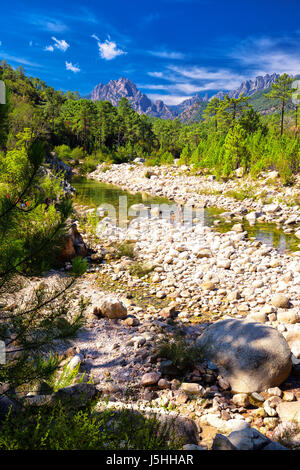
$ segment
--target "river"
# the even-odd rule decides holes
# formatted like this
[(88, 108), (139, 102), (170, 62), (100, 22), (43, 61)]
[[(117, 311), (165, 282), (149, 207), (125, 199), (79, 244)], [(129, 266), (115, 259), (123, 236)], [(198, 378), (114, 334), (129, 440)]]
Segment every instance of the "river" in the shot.
[[(146, 193), (142, 192), (133, 193), (123, 190), (117, 186), (82, 177), (73, 177), (72, 184), (76, 191), (76, 202), (92, 207), (98, 207), (104, 204), (111, 204), (115, 209), (118, 216), (119, 212), (119, 200), (120, 196), (126, 196), (128, 210), (132, 205), (139, 204), (143, 204), (147, 206), (160, 205), (162, 204), (173, 205), (174, 201), (159, 197), (154, 197)], [(270, 246), (277, 248), (279, 252), (290, 251), (295, 251), (299, 250), (299, 241), (295, 236), (286, 234), (274, 224), (268, 223), (258, 223), (253, 226), (249, 225), (248, 221), (243, 221), (244, 228), (248, 233), (249, 238), (254, 238)], [(224, 209), (210, 207), (203, 210), (202, 223), (208, 226), (214, 226), (218, 231), (223, 232), (229, 231), (236, 221), (228, 223), (220, 216)]]

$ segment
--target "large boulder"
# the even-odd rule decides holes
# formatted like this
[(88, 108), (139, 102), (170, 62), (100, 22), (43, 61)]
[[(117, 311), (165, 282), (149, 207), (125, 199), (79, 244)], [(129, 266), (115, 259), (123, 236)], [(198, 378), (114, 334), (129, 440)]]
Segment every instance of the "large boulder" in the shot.
[(274, 386), (280, 385), (289, 375), (292, 367), (291, 356), (291, 351), (284, 337), (275, 329), (260, 323), (254, 322), (247, 320), (229, 319), (217, 322), (209, 327), (200, 337), (197, 341), (197, 345), (200, 349), (204, 357), (217, 365), (220, 373), (229, 383), (233, 391), (238, 392), (248, 393), (256, 391), (262, 391)]

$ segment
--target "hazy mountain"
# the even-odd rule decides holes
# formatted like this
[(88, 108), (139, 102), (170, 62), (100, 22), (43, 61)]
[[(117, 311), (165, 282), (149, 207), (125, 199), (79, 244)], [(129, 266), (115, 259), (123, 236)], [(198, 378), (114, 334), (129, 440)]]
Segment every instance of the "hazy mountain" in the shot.
[(190, 107), (195, 103), (200, 103), (204, 101), (200, 94), (197, 94), (192, 97), (183, 101), (177, 105), (170, 105), (169, 107), (173, 112), (174, 114), (178, 115), (180, 114)]

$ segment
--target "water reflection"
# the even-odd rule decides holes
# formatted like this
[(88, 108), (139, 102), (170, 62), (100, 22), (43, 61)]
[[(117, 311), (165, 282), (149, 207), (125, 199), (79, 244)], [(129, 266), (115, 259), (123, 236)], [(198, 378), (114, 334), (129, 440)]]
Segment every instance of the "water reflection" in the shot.
[[(166, 219), (175, 226), (179, 224), (191, 225), (200, 224), (208, 226), (215, 226), (215, 222), (219, 221), (216, 229), (221, 232), (227, 232), (237, 221), (228, 222), (218, 216), (225, 210), (216, 208), (198, 209), (187, 205), (183, 206), (165, 198), (159, 197), (154, 197), (144, 192), (131, 193), (123, 190), (116, 186), (81, 177), (77, 177), (72, 180), (72, 184), (75, 188), (77, 193), (76, 198), (76, 202), (94, 207), (112, 205), (117, 219), (121, 221), (120, 225), (123, 225), (126, 221), (138, 217), (158, 217)], [(251, 226), (247, 221), (243, 221), (244, 228), (248, 233), (248, 237), (253, 237), (270, 246), (276, 247), (279, 251), (283, 252), (287, 250), (297, 251), (299, 242), (293, 235), (287, 235), (274, 224), (258, 224)], [(120, 211), (120, 200), (127, 200), (127, 206)]]

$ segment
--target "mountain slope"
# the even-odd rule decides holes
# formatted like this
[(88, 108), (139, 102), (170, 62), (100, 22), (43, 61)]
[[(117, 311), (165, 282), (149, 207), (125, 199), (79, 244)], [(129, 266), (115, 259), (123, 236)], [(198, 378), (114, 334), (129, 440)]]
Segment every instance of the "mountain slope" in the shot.
[(176, 116), (166, 104), (162, 101), (158, 100), (154, 103), (144, 94), (142, 94), (131, 80), (125, 78), (121, 78), (118, 80), (111, 80), (107, 85), (101, 84), (96, 85), (91, 94), (91, 100), (94, 101), (110, 101), (112, 105), (117, 106), (119, 101), (122, 97), (126, 97), (131, 104), (134, 110), (135, 110), (140, 114), (146, 114), (150, 116), (166, 119), (172, 119)]
[[(227, 93), (220, 91), (209, 99), (217, 98), (223, 100), (226, 94), (228, 94), (230, 98), (237, 98), (242, 94), (250, 97), (249, 104), (252, 105), (255, 110), (260, 112), (263, 114), (267, 114), (274, 111), (274, 102), (272, 103), (269, 99), (264, 96), (271, 89), (271, 85), (275, 82), (279, 75), (275, 73), (271, 75), (267, 74), (264, 76), (259, 76), (252, 80), (245, 80), (238, 88)], [(182, 113), (178, 117), (181, 122), (197, 122), (202, 120), (202, 115), (206, 105), (203, 101), (194, 103)]]

